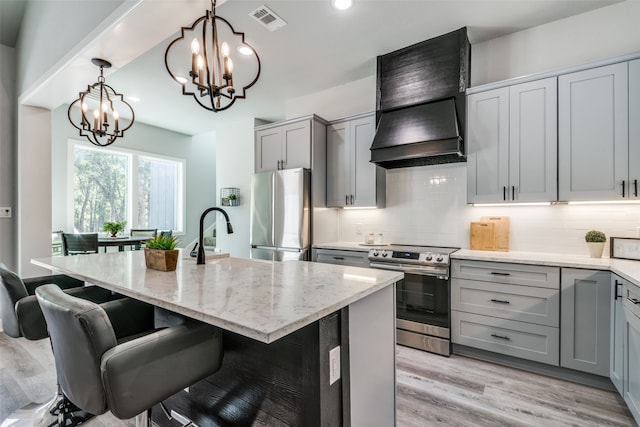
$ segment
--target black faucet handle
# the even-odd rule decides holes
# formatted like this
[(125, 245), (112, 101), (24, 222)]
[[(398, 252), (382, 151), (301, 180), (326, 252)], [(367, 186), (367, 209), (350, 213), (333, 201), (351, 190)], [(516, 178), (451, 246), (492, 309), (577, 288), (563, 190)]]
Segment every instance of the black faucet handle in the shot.
[(190, 252), (190, 256), (196, 258), (198, 254), (197, 247), (198, 247), (198, 243), (196, 242), (194, 246)]

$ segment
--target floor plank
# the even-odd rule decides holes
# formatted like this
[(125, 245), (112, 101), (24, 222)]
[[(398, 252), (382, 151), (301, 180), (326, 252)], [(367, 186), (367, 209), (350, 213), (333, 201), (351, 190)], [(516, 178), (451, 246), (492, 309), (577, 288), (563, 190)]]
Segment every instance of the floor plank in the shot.
[[(397, 346), (397, 427), (451, 426), (456, 427), (540, 427), (570, 426), (591, 427), (637, 427), (620, 396), (616, 393), (506, 367), (454, 354), (448, 358), (404, 347)], [(53, 395), (55, 388), (55, 368), (48, 340), (32, 341), (10, 338), (0, 331), (0, 420), (4, 419), (8, 414), (32, 401), (44, 401)], [(108, 413), (92, 419), (83, 425), (89, 427), (131, 427), (135, 425), (133, 420), (119, 420)]]

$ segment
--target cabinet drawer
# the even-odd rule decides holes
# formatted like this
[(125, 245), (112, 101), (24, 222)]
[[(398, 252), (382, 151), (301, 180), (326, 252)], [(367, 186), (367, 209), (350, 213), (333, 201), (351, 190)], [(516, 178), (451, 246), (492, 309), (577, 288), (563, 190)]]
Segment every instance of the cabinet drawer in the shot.
[(549, 364), (558, 365), (559, 361), (559, 328), (539, 325), (455, 311), (452, 311), (452, 343), (464, 345), (507, 355)]
[(632, 314), (639, 318), (640, 318), (640, 288), (634, 284), (626, 280), (621, 279), (623, 286), (622, 297), (623, 295), (623, 306)]
[(326, 249), (316, 249), (316, 262), (362, 267), (369, 268), (368, 252), (367, 252), (336, 250)]
[(559, 326), (560, 291), (556, 289), (540, 288), (469, 280), (452, 278), (451, 299), (452, 309), (466, 312), (555, 327)]
[(459, 260), (453, 260), (451, 267), (451, 277), (458, 278), (502, 283), (559, 289), (560, 285), (560, 268), (556, 267), (494, 262)]

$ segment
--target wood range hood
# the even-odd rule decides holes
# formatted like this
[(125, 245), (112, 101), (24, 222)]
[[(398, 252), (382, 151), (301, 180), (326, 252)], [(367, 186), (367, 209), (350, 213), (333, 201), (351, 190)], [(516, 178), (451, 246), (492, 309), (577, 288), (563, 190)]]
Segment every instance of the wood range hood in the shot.
[(377, 57), (376, 110), (377, 128), (371, 148), (371, 162), (387, 169), (466, 161), (464, 145), (464, 136), (466, 113), (465, 91), (468, 85), (470, 72), (470, 46), (467, 35), (467, 28), (463, 28), (381, 56)]

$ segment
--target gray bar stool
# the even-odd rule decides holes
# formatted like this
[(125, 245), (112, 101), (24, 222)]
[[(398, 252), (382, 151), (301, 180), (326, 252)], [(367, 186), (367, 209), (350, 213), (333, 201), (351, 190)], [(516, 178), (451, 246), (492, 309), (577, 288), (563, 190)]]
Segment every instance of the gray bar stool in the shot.
[[(38, 287), (36, 294), (46, 320), (54, 351), (55, 363), (63, 393), (68, 400), (81, 409), (95, 415), (110, 411), (118, 419), (129, 419), (136, 416), (137, 425), (150, 425), (150, 408), (220, 369), (223, 357), (222, 334), (218, 328), (201, 322), (191, 321), (162, 329), (153, 329), (153, 307), (132, 299), (125, 298), (100, 305), (65, 294), (55, 284)], [(70, 426), (69, 422), (63, 419), (59, 425)]]

